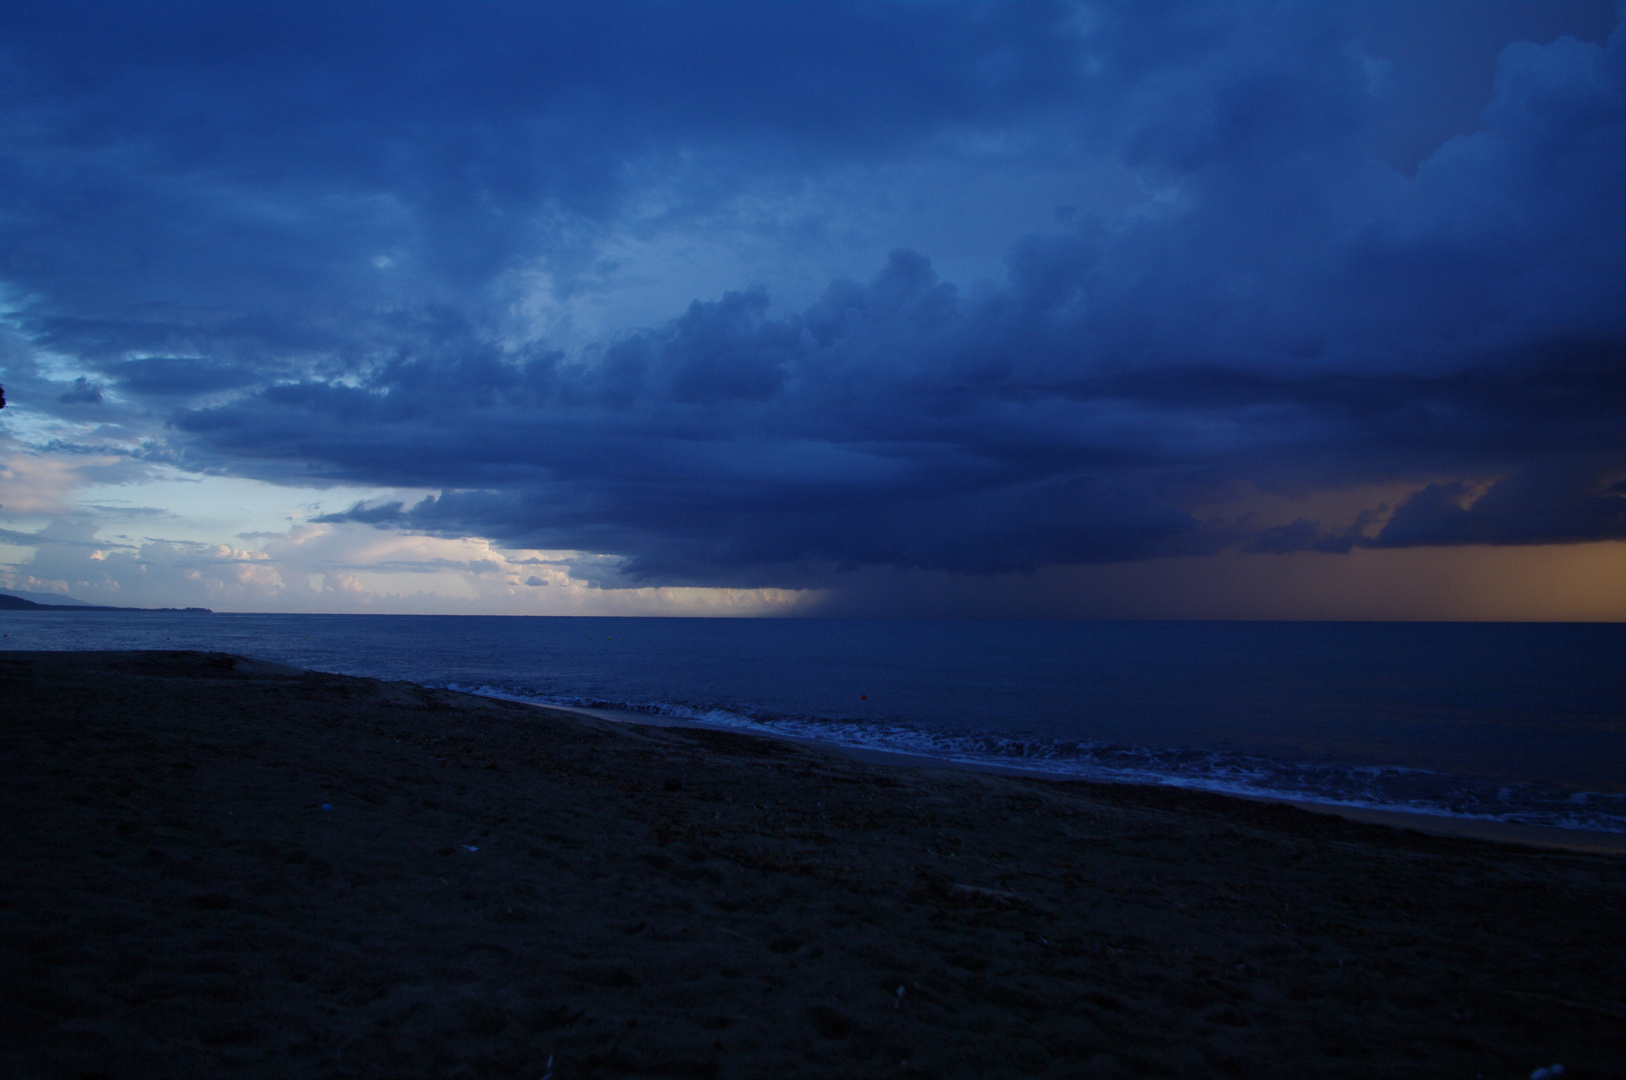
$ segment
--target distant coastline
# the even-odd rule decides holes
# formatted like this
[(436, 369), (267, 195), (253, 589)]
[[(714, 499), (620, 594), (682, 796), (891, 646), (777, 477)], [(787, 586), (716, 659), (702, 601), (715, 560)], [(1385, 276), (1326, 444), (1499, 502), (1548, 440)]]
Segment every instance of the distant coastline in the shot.
[(12, 593), (0, 592), (0, 610), (90, 611), (142, 611), (187, 612), (213, 614), (212, 609), (201, 607), (191, 607), (177, 608), (170, 607), (154, 608), (145, 608), (87, 604), (75, 601), (67, 603), (47, 603), (34, 601)]

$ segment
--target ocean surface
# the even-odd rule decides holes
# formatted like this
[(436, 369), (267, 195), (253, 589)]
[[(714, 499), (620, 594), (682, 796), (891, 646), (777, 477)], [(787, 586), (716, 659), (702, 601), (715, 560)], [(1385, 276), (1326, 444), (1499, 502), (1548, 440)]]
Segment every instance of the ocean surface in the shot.
[(819, 620), (218, 614), (58, 610), (0, 612), (0, 649), (182, 648), (233, 652), (317, 670), (415, 682), (526, 701), (622, 710), (970, 763), (1099, 780), (1182, 785), (1225, 792), (1611, 832), (1626, 832), (1626, 624), (1273, 623)]

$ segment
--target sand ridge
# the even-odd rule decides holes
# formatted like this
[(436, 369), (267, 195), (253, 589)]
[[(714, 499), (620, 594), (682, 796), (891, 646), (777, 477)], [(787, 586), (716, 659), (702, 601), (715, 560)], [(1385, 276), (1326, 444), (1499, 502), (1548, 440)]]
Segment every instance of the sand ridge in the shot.
[(1626, 1074), (1620, 970), (1626, 970), (1626, 859), (1420, 835), (1272, 805), (1169, 789), (1061, 783), (952, 770), (886, 768), (799, 745), (718, 731), (641, 727), (397, 683), (324, 675), (201, 653), (0, 653), (3, 875), (0, 879), (0, 942), (6, 971), (0, 1063), (19, 1076), (543, 1076), (672, 1076), (1519, 1076), (1558, 1061), (1572, 1078)]

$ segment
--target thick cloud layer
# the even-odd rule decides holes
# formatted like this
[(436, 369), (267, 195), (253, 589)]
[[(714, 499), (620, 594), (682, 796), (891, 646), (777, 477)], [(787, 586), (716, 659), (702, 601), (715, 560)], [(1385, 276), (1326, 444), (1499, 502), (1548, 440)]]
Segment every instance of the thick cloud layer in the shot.
[[(3, 361), (12, 401), (95, 434), (75, 444), (195, 469), (289, 481), (439, 490), (419, 503), (361, 504), (327, 519), (625, 556), (621, 573), (638, 582), (792, 586), (862, 565), (983, 573), (1156, 556), (1626, 539), (1626, 35), (1508, 45), (1477, 131), (1445, 140), (1407, 176), (1373, 150), (1385, 116), (1385, 58), (1365, 53), (1361, 10), (1312, 5), (804, 4), (594, 5), (145, 6), (11, 11), (0, 35), (0, 273), (10, 314)], [(1021, 204), (1037, 176), (1100, 176), (1106, 167), (1137, 183), (1137, 205), (1095, 182), (1007, 246), (1001, 280), (942, 280), (929, 252), (902, 247), (796, 304), (775, 303), (776, 282), (739, 281), (629, 326), (589, 333), (529, 316), (617, 288), (616, 252), (657, 250), (678, 267), (699, 242), (837, 262), (847, 234), (884, 235), (887, 206), (954, 202), (959, 180)], [(1265, 524), (1249, 513), (1250, 492), (1291, 496), (1385, 484), (1415, 493), (1340, 520)]]

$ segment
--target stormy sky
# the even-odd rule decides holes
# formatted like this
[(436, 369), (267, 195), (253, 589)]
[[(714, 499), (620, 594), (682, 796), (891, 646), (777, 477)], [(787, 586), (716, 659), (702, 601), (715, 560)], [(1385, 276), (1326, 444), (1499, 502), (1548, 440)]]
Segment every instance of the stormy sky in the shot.
[(94, 600), (251, 610), (1079, 615), (1181, 617), (1626, 617), (1626, 34), (1612, 2), (1093, 3), (277, 3), (17, 4), (0, 15), (0, 588)]

